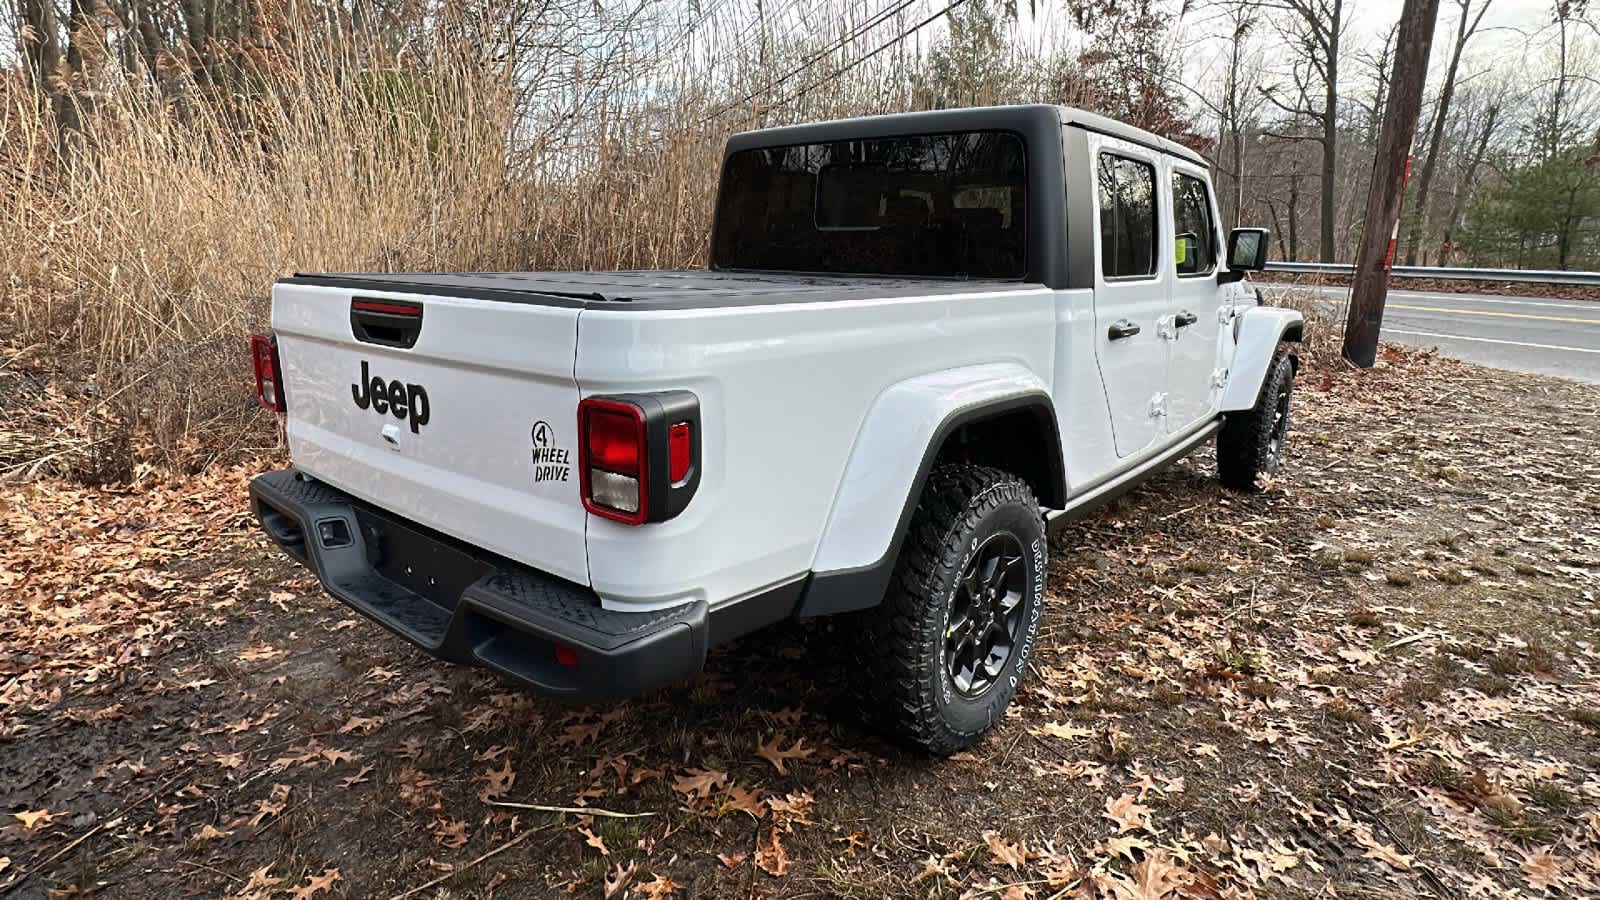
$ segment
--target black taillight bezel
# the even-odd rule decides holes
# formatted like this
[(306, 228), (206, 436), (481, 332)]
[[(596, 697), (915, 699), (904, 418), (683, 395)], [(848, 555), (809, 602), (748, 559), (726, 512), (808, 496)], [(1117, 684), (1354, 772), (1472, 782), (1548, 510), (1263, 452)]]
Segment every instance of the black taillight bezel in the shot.
[[(702, 470), (702, 429), (698, 397), (690, 391), (677, 390), (660, 392), (592, 395), (582, 402), (629, 406), (637, 412), (643, 424), (645, 453), (641, 468), (641, 515), (631, 516), (594, 502), (591, 497), (586, 423), (581, 403), (578, 420), (581, 500), (590, 512), (621, 524), (634, 525), (665, 521), (682, 513), (697, 492)], [(672, 483), (670, 472), (670, 428), (679, 423), (687, 423), (690, 434), (690, 468), (684, 479)]]

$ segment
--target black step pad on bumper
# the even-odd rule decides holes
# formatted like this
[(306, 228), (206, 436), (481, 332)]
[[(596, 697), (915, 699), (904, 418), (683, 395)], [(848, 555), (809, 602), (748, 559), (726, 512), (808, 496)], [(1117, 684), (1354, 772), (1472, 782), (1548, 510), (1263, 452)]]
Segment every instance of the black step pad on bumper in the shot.
[[(265, 532), (289, 554), (312, 569), (330, 594), (434, 655), (455, 661), (481, 664), (500, 671), (544, 693), (580, 702), (634, 695), (703, 669), (710, 629), (704, 600), (657, 612), (634, 613), (606, 611), (590, 589), (506, 560), (381, 510), (289, 468), (256, 477), (249, 486), (254, 511)], [(558, 645), (572, 649), (575, 666), (556, 658)]]

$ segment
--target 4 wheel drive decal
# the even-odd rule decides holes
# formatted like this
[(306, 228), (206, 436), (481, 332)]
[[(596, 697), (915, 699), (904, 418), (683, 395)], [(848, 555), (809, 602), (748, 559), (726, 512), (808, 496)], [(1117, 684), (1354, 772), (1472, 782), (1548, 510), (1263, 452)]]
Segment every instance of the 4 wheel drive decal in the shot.
[(554, 428), (547, 422), (540, 419), (533, 425), (530, 436), (532, 444), (533, 481), (537, 483), (552, 481), (567, 482), (570, 474), (569, 449), (557, 446)]
[(360, 379), (351, 385), (353, 401), (359, 409), (370, 409), (379, 414), (391, 414), (397, 419), (408, 420), (411, 433), (416, 434), (430, 419), (430, 408), (426, 390), (419, 384), (402, 382), (398, 380), (386, 381), (380, 376), (371, 375), (368, 361), (362, 359)]

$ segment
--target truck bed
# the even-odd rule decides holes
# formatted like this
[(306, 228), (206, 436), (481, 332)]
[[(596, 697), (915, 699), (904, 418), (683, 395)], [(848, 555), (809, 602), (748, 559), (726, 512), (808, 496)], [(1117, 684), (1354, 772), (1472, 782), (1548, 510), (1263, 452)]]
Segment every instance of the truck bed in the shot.
[(602, 308), (626, 303), (630, 309), (675, 309), (756, 306), (803, 302), (833, 302), (903, 296), (931, 296), (1017, 289), (1017, 281), (928, 278), (907, 279), (866, 276), (739, 272), (696, 269), (550, 272), (414, 273), (297, 273), (280, 283), (458, 297), (571, 308)]

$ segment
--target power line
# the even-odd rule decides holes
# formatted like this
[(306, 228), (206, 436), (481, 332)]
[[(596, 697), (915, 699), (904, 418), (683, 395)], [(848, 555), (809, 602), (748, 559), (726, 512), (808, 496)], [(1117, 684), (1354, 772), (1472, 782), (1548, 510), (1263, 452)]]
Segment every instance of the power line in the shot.
[[(903, 11), (921, 0), (902, 0), (897, 7), (886, 8), (847, 34), (836, 44), (807, 58), (796, 68), (760, 89), (717, 109), (707, 117), (708, 121), (734, 108), (750, 102), (758, 96), (768, 93), (810, 68), (818, 61), (846, 47), (852, 41), (858, 39), (894, 15)], [(966, 0), (956, 0), (941, 12), (934, 15), (923, 23), (900, 35), (890, 45), (914, 32)], [(884, 49), (886, 45), (852, 64), (843, 71), (847, 71)]]
[(823, 85), (835, 80), (884, 51), (897, 44), (902, 42), (908, 37), (964, 4), (967, 0), (953, 0), (944, 9), (930, 16), (911, 28), (867, 54), (859, 58), (847, 66), (772, 105), (781, 106)]
[(770, 22), (777, 26), (806, 0), (788, 0), (771, 13), (759, 15), (745, 31), (744, 35), (736, 40), (731, 56), (736, 59), (763, 42), (766, 23)]
[(668, 48), (663, 52), (662, 56), (670, 55), (674, 53), (686, 43), (699, 31), (723, 8), (727, 6), (730, 0), (714, 0), (710, 5), (703, 9), (697, 19), (686, 27), (683, 34)]

